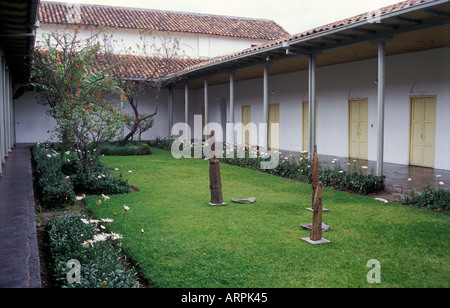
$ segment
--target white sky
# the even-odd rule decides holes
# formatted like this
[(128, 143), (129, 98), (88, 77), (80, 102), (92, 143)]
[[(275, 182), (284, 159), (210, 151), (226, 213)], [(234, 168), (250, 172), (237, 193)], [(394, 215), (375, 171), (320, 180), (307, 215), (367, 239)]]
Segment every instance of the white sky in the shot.
[(396, 0), (219, 0), (165, 0), (167, 1), (158, 0), (53, 0), (56, 2), (61, 2), (91, 4), (99, 4), (103, 5), (145, 8), (163, 10), (211, 14), (244, 17), (270, 19), (275, 21), (291, 34), (302, 32), (320, 26), (396, 3), (402, 1)]

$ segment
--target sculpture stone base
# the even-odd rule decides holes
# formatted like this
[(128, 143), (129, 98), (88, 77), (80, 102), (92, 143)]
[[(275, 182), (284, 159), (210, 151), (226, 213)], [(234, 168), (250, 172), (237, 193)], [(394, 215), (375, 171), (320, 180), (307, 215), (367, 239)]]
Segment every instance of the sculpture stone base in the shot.
[[(313, 210), (311, 206), (310, 208), (306, 208), (306, 210), (313, 212)], [(322, 212), (328, 212), (329, 210), (325, 208), (324, 209), (323, 207)]]
[(304, 237), (306, 238), (302, 238), (300, 239), (314, 245), (330, 243), (332, 242), (326, 239), (322, 238), (320, 240), (316, 241), (311, 240), (311, 238), (309, 237)]
[[(312, 223), (310, 224), (301, 224), (300, 226), (305, 229), (307, 230), (311, 230), (312, 228)], [(322, 223), (321, 226), (323, 231), (325, 232), (329, 230), (330, 228), (330, 226), (324, 223)]]
[(212, 206), (223, 206), (227, 204), (225, 202), (219, 203), (210, 203), (212, 202), (208, 203)]

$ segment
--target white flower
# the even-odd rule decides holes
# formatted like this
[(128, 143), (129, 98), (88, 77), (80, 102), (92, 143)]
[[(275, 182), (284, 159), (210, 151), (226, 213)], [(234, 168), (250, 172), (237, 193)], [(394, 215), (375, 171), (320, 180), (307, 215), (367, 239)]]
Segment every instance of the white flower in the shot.
[(120, 169), (116, 168), (115, 167), (115, 171), (118, 171)]
[(410, 182), (413, 180), (410, 178), (408, 178), (407, 181)]
[(51, 158), (53, 156), (51, 154), (47, 154), (47, 157)]
[(130, 173), (132, 173), (132, 170), (127, 171)]
[(102, 196), (105, 202), (106, 201), (110, 199), (110, 197), (103, 194), (102, 195)]
[(85, 224), (89, 224), (89, 221), (83, 218), (79, 219)]
[(76, 196), (76, 200), (79, 201), (83, 200), (84, 198), (81, 196)]
[(94, 234), (93, 240), (97, 242), (101, 242), (106, 241), (108, 237), (104, 234), (103, 233), (95, 235)]
[(125, 212), (129, 210), (130, 208), (128, 206), (124, 205), (124, 208)]
[(438, 184), (443, 186), (444, 184), (444, 182), (440, 181), (442, 182), (438, 182), (440, 183)]
[(368, 166), (363, 166), (360, 168), (364, 169), (368, 169)]
[(389, 201), (385, 199), (381, 198), (374, 198), (375, 200), (380, 201), (386, 203), (390, 202)]
[(96, 241), (91, 240), (87, 240), (85, 241), (81, 244), (84, 248), (90, 247), (89, 246), (89, 245), (93, 247), (93, 246), (95, 242)]
[(107, 218), (105, 219), (101, 219), (102, 222), (109, 223), (111, 223), (115, 220)]
[(342, 170), (339, 171), (340, 175), (341, 174), (345, 172)]
[(144, 233), (144, 229), (141, 229), (141, 233)]
[(109, 235), (113, 240), (122, 239), (123, 237), (122, 235), (111, 232), (111, 234)]

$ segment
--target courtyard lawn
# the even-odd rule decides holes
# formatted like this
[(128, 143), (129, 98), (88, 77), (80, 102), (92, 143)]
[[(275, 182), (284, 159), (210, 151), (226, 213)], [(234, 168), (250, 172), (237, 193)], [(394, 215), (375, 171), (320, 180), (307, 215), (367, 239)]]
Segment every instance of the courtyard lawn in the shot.
[[(299, 224), (311, 222), (312, 213), (304, 209), (311, 205), (311, 186), (306, 184), (239, 167), (221, 164), (224, 201), (228, 204), (222, 207), (210, 207), (209, 162), (201, 159), (174, 159), (170, 152), (154, 149), (154, 155), (134, 157), (103, 157), (103, 162), (112, 169), (114, 174), (128, 179), (139, 191), (131, 194), (114, 196), (97, 206), (96, 202), (101, 196), (86, 197), (87, 207), (97, 218), (115, 218), (115, 222), (109, 225), (110, 230), (124, 234), (123, 245), (128, 254), (138, 263), (143, 275), (156, 287), (226, 287), (275, 288), (302, 287), (450, 287), (450, 218), (444, 215), (392, 203), (385, 204), (370, 198), (324, 189), (323, 205), (331, 211), (323, 214), (323, 222), (331, 226), (331, 230), (323, 234), (324, 238), (331, 240), (330, 244), (314, 246), (302, 241), (301, 237), (308, 237), (310, 232), (302, 229)], [(381, 284), (369, 284), (366, 277), (370, 269), (366, 265), (371, 258), (381, 262)], [(256, 197), (254, 204), (234, 204), (230, 199)], [(131, 209), (125, 213), (124, 205)]]

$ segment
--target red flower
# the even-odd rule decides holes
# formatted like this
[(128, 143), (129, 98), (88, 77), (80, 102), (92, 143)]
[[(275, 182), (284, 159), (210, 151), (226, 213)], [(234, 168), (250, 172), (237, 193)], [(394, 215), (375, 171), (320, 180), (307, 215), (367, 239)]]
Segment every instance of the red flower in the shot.
[(76, 94), (80, 94), (80, 91), (76, 91)]
[(80, 87), (80, 83), (77, 83), (77, 86)]
[(59, 63), (61, 61), (58, 59), (56, 59), (56, 62)]
[(47, 134), (51, 133), (50, 132), (50, 130), (47, 130)]

